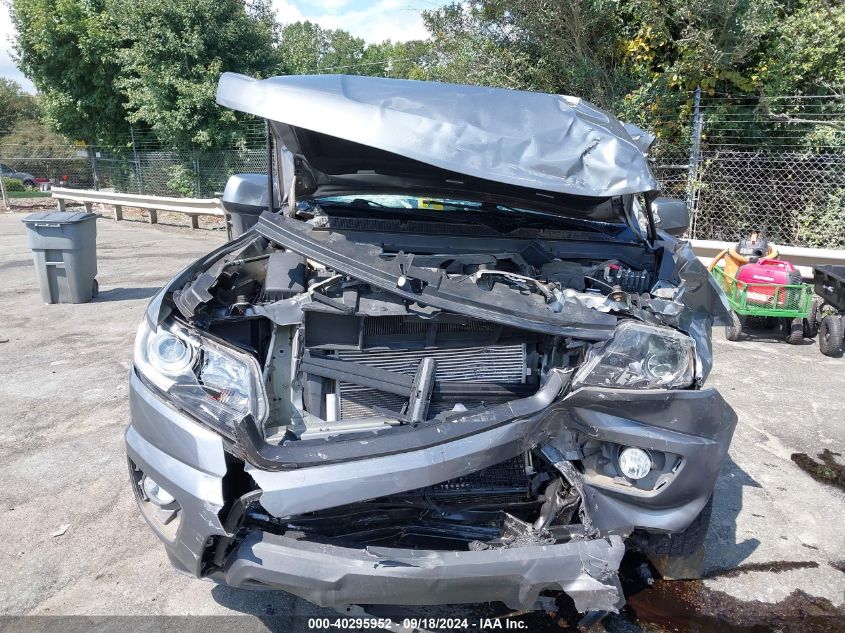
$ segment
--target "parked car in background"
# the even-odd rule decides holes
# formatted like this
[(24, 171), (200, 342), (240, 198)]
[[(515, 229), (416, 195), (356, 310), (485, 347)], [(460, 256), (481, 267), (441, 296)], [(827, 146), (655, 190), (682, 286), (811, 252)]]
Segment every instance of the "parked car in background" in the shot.
[(28, 187), (35, 187), (37, 183), (35, 176), (25, 172), (17, 171), (4, 164), (0, 164), (0, 175), (5, 178), (9, 178), (18, 180)]
[(162, 541), (175, 568), (236, 587), (281, 589), (342, 612), (352, 605), (428, 605), (498, 601), (515, 610), (539, 609), (543, 591), (566, 592), (579, 612), (616, 611), (625, 603), (617, 572), (626, 548), (646, 553), (655, 563), (697, 560), (709, 522), (712, 493), (736, 424), (736, 415), (716, 390), (703, 386), (712, 365), (711, 326), (729, 315), (724, 294), (681, 236), (690, 219), (684, 202), (660, 197), (642, 147), (616, 118), (577, 98), (479, 87), (332, 75), (257, 80), (225, 73), (218, 88), (217, 103), (268, 120), (275, 148), (270, 174), (233, 175), (222, 198), (229, 213), (251, 214), (256, 223), (242, 234), (181, 272), (152, 300), (138, 330), (129, 390), (131, 422), (125, 436), (132, 485), (142, 513)]

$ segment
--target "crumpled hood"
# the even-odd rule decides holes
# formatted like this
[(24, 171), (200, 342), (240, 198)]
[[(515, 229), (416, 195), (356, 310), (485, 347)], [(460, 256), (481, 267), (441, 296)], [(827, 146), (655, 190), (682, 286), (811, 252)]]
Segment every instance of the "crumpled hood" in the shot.
[[(587, 102), (574, 97), (473, 86), (343, 75), (285, 76), (260, 80), (225, 72), (218, 83), (217, 103), (276, 122), (287, 149), (305, 161), (325, 184), (340, 176), (408, 176), (410, 166), (417, 177), (445, 182), (464, 176), (489, 182), (490, 186), (512, 185), (536, 192), (607, 198), (659, 189), (640, 148), (617, 119)], [(475, 190), (486, 190), (476, 182)]]

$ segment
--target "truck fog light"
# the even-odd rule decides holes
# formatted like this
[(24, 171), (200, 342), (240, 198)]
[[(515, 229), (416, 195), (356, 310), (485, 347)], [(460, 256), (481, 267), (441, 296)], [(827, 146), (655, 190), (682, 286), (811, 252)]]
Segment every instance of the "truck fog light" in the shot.
[(144, 476), (142, 483), (142, 487), (146, 495), (150, 501), (161, 507), (167, 506), (171, 504), (175, 501), (174, 497), (149, 476)]
[(641, 449), (633, 447), (627, 447), (620, 452), (618, 459), (619, 468), (625, 476), (631, 479), (638, 480), (644, 477), (650, 472), (652, 464), (651, 458), (647, 452)]

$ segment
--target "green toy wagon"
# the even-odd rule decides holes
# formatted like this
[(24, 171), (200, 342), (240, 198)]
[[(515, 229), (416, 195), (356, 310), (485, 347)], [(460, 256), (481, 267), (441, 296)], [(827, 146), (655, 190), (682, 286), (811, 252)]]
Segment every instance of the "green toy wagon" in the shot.
[[(732, 309), (732, 324), (726, 328), (726, 339), (733, 341), (741, 340), (747, 319), (753, 319), (769, 328), (780, 326), (786, 341), (791, 344), (800, 344), (805, 337), (814, 338), (818, 331), (813, 285), (801, 283), (801, 274), (789, 264), (777, 259), (744, 266), (737, 273), (738, 278), (728, 275), (722, 267), (714, 267), (711, 272), (725, 292)], [(790, 283), (770, 283), (772, 279)]]

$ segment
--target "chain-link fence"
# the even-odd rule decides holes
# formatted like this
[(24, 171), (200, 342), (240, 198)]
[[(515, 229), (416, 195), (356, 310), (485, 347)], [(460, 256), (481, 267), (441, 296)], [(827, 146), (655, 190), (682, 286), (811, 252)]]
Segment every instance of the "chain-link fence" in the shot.
[(124, 144), (109, 147), (68, 145), (58, 146), (54, 143), (48, 146), (0, 143), (0, 164), (5, 164), (14, 170), (32, 175), (37, 182), (61, 187), (107, 189), (123, 192), (162, 196), (211, 198), (221, 193), (229, 176), (235, 173), (266, 172), (267, 162), (264, 124), (260, 121), (243, 122), (239, 141), (234, 147), (220, 150), (163, 150), (149, 130), (132, 130)]
[(838, 97), (785, 96), (753, 99), (710, 98), (695, 111), (691, 125), (700, 124), (700, 140), (693, 133), (691, 155), (687, 195), (693, 215), (692, 237), (732, 241), (754, 228), (765, 230), (770, 239), (780, 244), (812, 247), (845, 248), (845, 99)]
[[(683, 142), (669, 143), (658, 138), (651, 156), (655, 173), (665, 195), (687, 199), (693, 217), (689, 237), (734, 241), (752, 229), (762, 229), (778, 244), (845, 249), (845, 99), (838, 97), (805, 97), (733, 98), (704, 96), (693, 110)], [(160, 149), (149, 132), (134, 132), (123, 147), (24, 148), (0, 144), (0, 162), (57, 186), (100, 188), (162, 196), (208, 197), (219, 195), (228, 177), (235, 173), (267, 171), (263, 122), (253, 121), (244, 124), (243, 136), (237, 147), (214, 151)]]
[(161, 196), (193, 197), (200, 198), (219, 196), (223, 189), (229, 176), (236, 173), (266, 172), (267, 166), (266, 150), (245, 148), (236, 150), (198, 151), (137, 151), (127, 157), (114, 156), (100, 152), (93, 158), (89, 171), (96, 169), (96, 180), (99, 188), (106, 188), (124, 192)]

